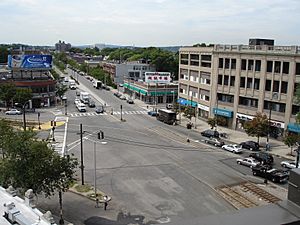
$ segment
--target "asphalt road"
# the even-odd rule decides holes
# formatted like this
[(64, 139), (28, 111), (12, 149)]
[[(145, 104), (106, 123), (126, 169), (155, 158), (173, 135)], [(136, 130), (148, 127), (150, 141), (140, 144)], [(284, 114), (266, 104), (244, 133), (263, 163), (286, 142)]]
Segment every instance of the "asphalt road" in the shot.
[[(179, 219), (187, 219), (216, 214), (230, 212), (235, 210), (231, 205), (214, 191), (218, 186), (235, 184), (248, 179), (250, 169), (236, 164), (236, 155), (203, 143), (199, 134), (179, 126), (171, 126), (164, 124), (145, 114), (128, 114), (124, 115), (126, 122), (120, 122), (120, 115), (91, 115), (70, 117), (68, 127), (68, 134), (67, 138), (68, 152), (73, 154), (80, 159), (79, 130), (79, 124), (83, 123), (84, 137), (84, 174), (85, 182), (94, 185), (94, 142), (96, 142), (96, 164), (97, 187), (113, 198), (108, 211), (95, 211), (93, 203), (67, 192), (67, 201), (64, 205), (66, 218), (76, 224), (94, 225), (99, 224), (155, 224), (149, 221), (171, 222)], [(91, 94), (95, 96), (96, 104), (99, 98), (116, 111), (123, 104), (123, 111), (137, 111), (144, 110), (135, 105), (130, 105), (116, 97), (109, 91), (93, 89), (91, 82), (78, 75), (79, 82), (89, 89)], [(73, 103), (75, 97), (75, 91), (69, 91), (67, 95), (68, 99), (68, 114), (78, 112)], [(106, 144), (101, 144), (96, 135), (99, 130), (103, 130)], [(56, 202), (43, 202), (55, 211)], [(190, 143), (185, 142), (187, 137), (191, 139)], [(95, 110), (88, 108), (88, 114)], [(77, 177), (80, 178), (80, 170)]]

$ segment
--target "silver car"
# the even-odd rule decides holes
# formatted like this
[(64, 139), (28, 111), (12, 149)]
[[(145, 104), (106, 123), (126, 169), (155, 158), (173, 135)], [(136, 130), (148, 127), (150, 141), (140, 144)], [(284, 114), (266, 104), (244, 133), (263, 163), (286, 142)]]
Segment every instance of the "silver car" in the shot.
[(241, 146), (240, 145), (232, 144), (227, 144), (229, 145), (224, 145), (223, 144), (222, 149), (238, 154), (236, 153), (241, 153), (243, 151)]
[(22, 112), (16, 109), (12, 109), (7, 111), (4, 113), (7, 115), (21, 115), (22, 113)]
[(257, 161), (253, 158), (246, 158), (242, 159), (239, 159), (235, 160), (237, 161), (237, 164), (244, 165), (249, 167), (252, 168), (260, 164), (261, 163)]
[[(282, 161), (281, 164), (281, 166), (285, 168), (292, 169), (296, 168), (296, 162), (294, 161)], [(300, 164), (298, 164), (298, 168), (300, 168)]]

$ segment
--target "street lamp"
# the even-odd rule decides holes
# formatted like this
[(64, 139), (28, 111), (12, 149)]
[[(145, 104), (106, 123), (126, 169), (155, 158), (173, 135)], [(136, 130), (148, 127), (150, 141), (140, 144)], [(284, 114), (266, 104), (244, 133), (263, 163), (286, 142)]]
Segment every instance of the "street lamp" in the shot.
[(25, 110), (26, 104), (29, 103), (29, 100), (27, 101), (23, 104), (19, 103), (15, 103), (15, 106), (18, 107), (22, 108), (23, 118), (23, 128), (25, 132), (26, 130), (26, 119), (25, 112), (26, 114)]
[(65, 100), (65, 106), (64, 104), (65, 108), (65, 115), (67, 115), (67, 100)]
[[(271, 120), (271, 115), (273, 107), (273, 103), (274, 102), (270, 101), (269, 108), (269, 113), (268, 128), (267, 140), (266, 147), (266, 151), (270, 150), (270, 145), (269, 140), (270, 136)], [(276, 100), (278, 99), (278, 93), (273, 93), (271, 99), (272, 101), (273, 99)]]
[(122, 114), (122, 105), (120, 105), (120, 109), (121, 113), (120, 112), (121, 117), (120, 120), (123, 121)]
[(39, 125), (38, 129), (40, 130), (41, 129), (40, 122), (40, 112), (38, 112), (38, 125)]

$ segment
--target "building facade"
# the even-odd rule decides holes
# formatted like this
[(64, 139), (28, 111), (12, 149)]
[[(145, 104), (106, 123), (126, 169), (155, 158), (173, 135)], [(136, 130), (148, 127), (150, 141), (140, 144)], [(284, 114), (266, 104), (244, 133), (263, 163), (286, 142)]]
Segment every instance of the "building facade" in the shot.
[(154, 72), (156, 68), (149, 64), (142, 63), (136, 62), (119, 63), (109, 62), (101, 62), (101, 66), (105, 72), (107, 72), (111, 77), (114, 82), (114, 83), (118, 84), (123, 83), (125, 79), (131, 79), (136, 81), (140, 80), (144, 80), (146, 71), (147, 72)]
[(71, 49), (71, 45), (70, 43), (66, 43), (63, 41), (59, 40), (59, 42), (55, 44), (55, 50), (59, 52), (66, 52), (70, 50)]
[[(191, 105), (198, 108), (197, 112), (199, 117), (207, 118), (217, 116), (223, 118), (226, 126), (235, 129), (243, 129), (244, 122), (254, 118), (257, 112), (265, 113), (270, 119), (271, 125), (271, 134), (275, 137), (282, 134), (285, 129), (294, 132), (300, 132), (300, 127), (295, 125), (295, 116), (300, 110), (299, 106), (295, 102), (295, 98), (296, 84), (300, 82), (300, 47), (294, 46), (273, 46), (271, 41), (267, 46), (265, 40), (264, 45), (215, 45), (212, 47), (185, 47), (180, 49), (179, 70), (179, 102), (184, 105)], [(252, 43), (257, 43), (252, 39)]]

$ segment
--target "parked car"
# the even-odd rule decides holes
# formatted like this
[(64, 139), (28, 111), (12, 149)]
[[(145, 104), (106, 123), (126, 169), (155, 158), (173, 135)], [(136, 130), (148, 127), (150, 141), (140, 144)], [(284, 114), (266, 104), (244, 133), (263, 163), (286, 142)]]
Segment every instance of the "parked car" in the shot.
[(80, 91), (76, 91), (76, 96), (80, 96)]
[(96, 113), (101, 114), (99, 113), (104, 113), (104, 108), (101, 104), (100, 106), (97, 106), (95, 110)]
[(74, 101), (75, 106), (76, 105), (81, 102), (80, 99), (76, 98)]
[(4, 113), (7, 115), (21, 115), (22, 113), (22, 112), (16, 109), (12, 109), (7, 111)]
[(209, 137), (219, 138), (220, 134), (219, 136), (219, 132), (211, 129), (203, 131), (201, 133), (202, 136), (208, 137), (211, 138)]
[(122, 100), (126, 100), (126, 97), (123, 95), (122, 94), (119, 98)]
[(127, 99), (127, 103), (131, 104), (135, 104), (134, 103), (133, 99), (129, 98)]
[(118, 92), (115, 92), (114, 95), (119, 98), (123, 95)]
[(244, 159), (239, 159), (235, 160), (237, 161), (237, 164), (244, 165), (250, 167), (250, 168), (258, 166), (258, 165), (261, 163), (257, 161), (253, 158), (242, 158)]
[(90, 108), (94, 108), (95, 106), (95, 102), (93, 101), (89, 101), (88, 105)]
[(67, 100), (67, 98), (64, 94), (61, 98), (63, 100)]
[(242, 152), (243, 151), (241, 146), (239, 145), (233, 144), (229, 144), (227, 145), (223, 145), (222, 148), (223, 149), (237, 154)]
[(153, 116), (157, 116), (159, 114), (155, 111), (148, 111), (148, 115)]
[(252, 151), (258, 151), (259, 149), (259, 144), (257, 142), (251, 141), (246, 141), (239, 144), (243, 147), (242, 148), (248, 149)]
[(225, 143), (218, 138), (214, 138), (212, 137), (210, 138), (205, 140), (205, 143), (211, 144), (217, 147), (222, 147)]
[(254, 152), (256, 153), (251, 153), (250, 152), (249, 157), (251, 157), (257, 160), (263, 164), (266, 165), (264, 164), (272, 165), (274, 161), (273, 156), (271, 154), (264, 152)]
[[(296, 162), (294, 161), (283, 161), (280, 163), (282, 167), (290, 169), (292, 169), (296, 168)], [(300, 164), (298, 164), (298, 168), (300, 168)]]
[(259, 176), (267, 179), (272, 181), (273, 182), (279, 183), (283, 183), (287, 181), (289, 177), (289, 172), (287, 171), (271, 168), (273, 169), (268, 168), (270, 167), (260, 166), (255, 166), (257, 167), (253, 167), (252, 170), (254, 176)]

